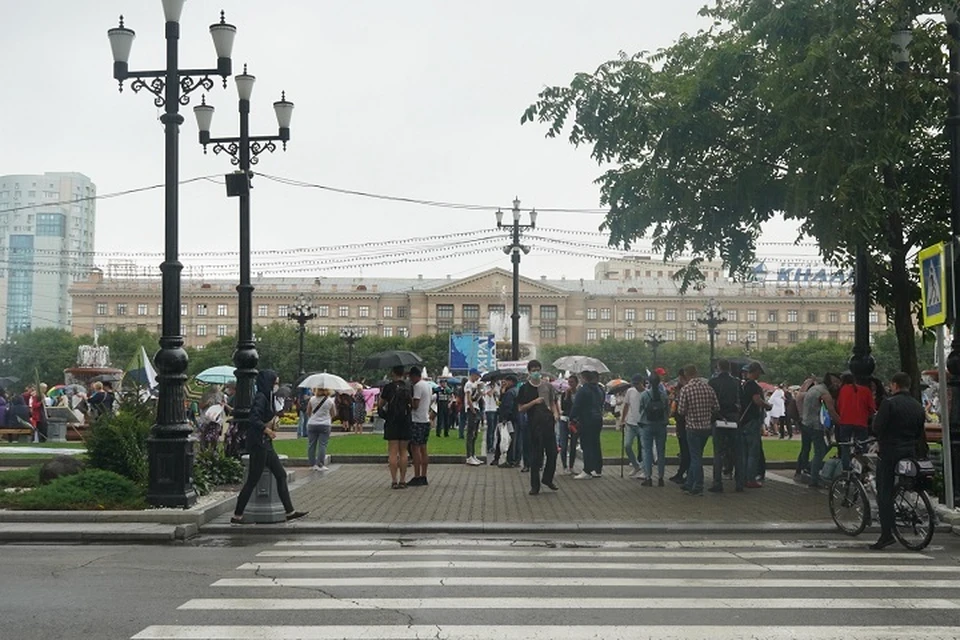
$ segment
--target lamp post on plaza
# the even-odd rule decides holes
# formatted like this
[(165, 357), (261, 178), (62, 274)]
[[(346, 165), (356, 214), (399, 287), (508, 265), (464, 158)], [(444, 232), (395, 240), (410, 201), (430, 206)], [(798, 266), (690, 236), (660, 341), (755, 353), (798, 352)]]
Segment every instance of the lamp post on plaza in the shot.
[(353, 371), (352, 366), (354, 345), (363, 337), (363, 333), (358, 328), (350, 326), (340, 328), (340, 339), (347, 345), (348, 351), (348, 366), (347, 373), (349, 378), (353, 379)]
[(165, 242), (164, 261), (160, 266), (162, 277), (162, 333), (154, 360), (158, 372), (159, 394), (156, 423), (152, 428), (148, 441), (149, 475), (146, 499), (150, 505), (162, 507), (188, 507), (196, 502), (197, 496), (192, 480), (193, 449), (192, 428), (186, 417), (183, 386), (188, 362), (181, 333), (180, 302), (180, 279), (182, 268), (178, 255), (179, 171), (179, 128), (183, 121), (178, 108), (189, 103), (189, 94), (199, 88), (209, 92), (213, 87), (212, 75), (221, 76), (226, 87), (226, 78), (232, 74), (231, 56), (236, 28), (226, 22), (222, 11), (220, 23), (211, 25), (210, 30), (217, 56), (217, 66), (213, 69), (179, 69), (179, 53), (180, 19), (185, 0), (161, 0), (165, 17), (166, 66), (163, 70), (130, 71), (129, 58), (136, 32), (124, 26), (122, 15), (119, 26), (107, 31), (114, 59), (114, 75), (122, 92), (124, 80), (133, 79), (131, 87), (135, 93), (145, 89), (154, 95), (154, 105), (165, 110), (160, 118), (165, 130)]
[(253, 335), (252, 294), (254, 290), (250, 279), (251, 243), (250, 222), (251, 212), (250, 191), (253, 174), (250, 167), (258, 162), (258, 156), (265, 151), (275, 152), (275, 142), (282, 142), (284, 150), (290, 138), (290, 123), (294, 104), (287, 101), (283, 93), (280, 101), (273, 103), (279, 129), (276, 136), (250, 136), (249, 131), (250, 100), (256, 76), (248, 74), (244, 64), (244, 73), (235, 77), (239, 104), (239, 137), (211, 138), (210, 131), (215, 108), (203, 102), (193, 108), (199, 131), (199, 142), (203, 145), (205, 154), (209, 144), (213, 144), (214, 154), (227, 153), (239, 170), (226, 176), (227, 196), (239, 198), (239, 283), (236, 289), (238, 293), (238, 323), (237, 344), (233, 356), (233, 362), (236, 369), (237, 390), (234, 405), (234, 417), (241, 432), (245, 431), (252, 404), (259, 357)]
[(288, 318), (297, 322), (299, 326), (299, 357), (298, 361), (299, 365), (298, 373), (301, 378), (305, 375), (304, 364), (304, 342), (305, 326), (308, 321), (317, 317), (310, 304), (302, 294), (298, 299), (294, 306), (295, 312), (288, 312)]
[(714, 298), (710, 298), (697, 320), (699, 324), (707, 325), (709, 333), (710, 355), (710, 371), (711, 375), (715, 369), (715, 345), (716, 331), (717, 327), (727, 321), (723, 314), (723, 310)]
[(663, 333), (658, 330), (647, 330), (644, 340), (645, 344), (652, 350), (652, 363), (655, 368), (657, 364), (657, 355), (659, 347), (666, 342)]
[(530, 218), (530, 225), (520, 225), (521, 213), (519, 199), (515, 198), (512, 209), (513, 217), (512, 224), (503, 225), (503, 211), (498, 209), (495, 214), (498, 229), (505, 227), (512, 230), (512, 242), (503, 249), (506, 254), (511, 255), (513, 267), (513, 295), (511, 359), (515, 361), (520, 360), (519, 333), (520, 314), (519, 309), (519, 272), (521, 251), (525, 254), (529, 254), (531, 248), (520, 243), (521, 231), (527, 229), (536, 229), (537, 212), (535, 208), (529, 212)]

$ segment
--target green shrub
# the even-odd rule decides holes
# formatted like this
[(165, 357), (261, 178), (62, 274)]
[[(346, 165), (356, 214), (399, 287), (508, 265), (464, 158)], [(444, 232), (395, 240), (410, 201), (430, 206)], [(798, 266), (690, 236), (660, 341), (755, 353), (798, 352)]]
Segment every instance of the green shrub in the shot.
[(113, 472), (96, 469), (89, 469), (77, 474), (57, 479), (48, 484), (26, 492), (0, 494), (0, 506), (13, 509), (38, 510), (92, 510), (141, 509), (145, 507), (143, 490), (130, 480)]
[(93, 468), (114, 472), (140, 485), (144, 485), (148, 477), (147, 450), (147, 439), (152, 421), (149, 411), (142, 405), (125, 404), (118, 409), (117, 413), (103, 416), (94, 423), (86, 441), (88, 461)]
[(193, 481), (198, 494), (203, 495), (208, 494), (215, 486), (222, 485), (236, 484), (242, 482), (244, 478), (244, 470), (240, 461), (228, 456), (219, 448), (201, 451), (195, 457), (193, 473)]
[(27, 468), (0, 472), (0, 488), (15, 487), (35, 487), (39, 485), (39, 466), (32, 466)]

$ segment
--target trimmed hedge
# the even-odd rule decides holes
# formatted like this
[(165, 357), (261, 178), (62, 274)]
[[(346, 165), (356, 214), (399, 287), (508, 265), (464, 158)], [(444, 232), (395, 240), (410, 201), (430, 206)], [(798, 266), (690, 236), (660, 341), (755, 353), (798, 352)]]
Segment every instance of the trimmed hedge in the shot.
[(29, 510), (91, 510), (142, 509), (146, 507), (143, 490), (130, 480), (115, 473), (98, 469), (87, 469), (81, 473), (57, 479), (50, 483), (22, 493), (8, 493), (0, 494), (0, 507)]

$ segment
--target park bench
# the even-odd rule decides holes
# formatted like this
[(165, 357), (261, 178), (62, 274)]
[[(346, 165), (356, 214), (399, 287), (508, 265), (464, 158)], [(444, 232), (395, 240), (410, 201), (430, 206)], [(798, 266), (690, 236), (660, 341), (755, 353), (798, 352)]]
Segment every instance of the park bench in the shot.
[(9, 442), (13, 442), (13, 438), (16, 437), (19, 442), (28, 442), (32, 441), (34, 432), (32, 427), (0, 427), (0, 437), (6, 437)]

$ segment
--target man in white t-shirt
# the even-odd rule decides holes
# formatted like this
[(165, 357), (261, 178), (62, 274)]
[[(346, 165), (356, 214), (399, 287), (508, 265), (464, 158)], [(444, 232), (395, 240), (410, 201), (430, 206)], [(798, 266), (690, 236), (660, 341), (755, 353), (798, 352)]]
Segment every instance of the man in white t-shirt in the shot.
[(478, 369), (471, 369), (469, 373), (469, 380), (464, 386), (464, 399), (467, 423), (466, 442), (466, 465), (477, 466), (485, 464), (476, 457), (476, 441), (478, 436), (481, 417), (480, 408), (479, 408), (483, 390), (483, 385), (480, 381), (480, 375)]
[(428, 463), (427, 444), (430, 432), (429, 413), (433, 392), (431, 385), (426, 381), (422, 379), (422, 371), (414, 365), (409, 372), (410, 380), (413, 385), (412, 392), (411, 435), (410, 443), (412, 451), (414, 471), (414, 477), (408, 482), (408, 486), (427, 486), (427, 467)]
[(634, 441), (640, 439), (640, 397), (645, 388), (645, 381), (644, 376), (638, 374), (633, 376), (632, 381), (633, 386), (628, 389), (624, 395), (623, 405), (620, 414), (619, 426), (621, 430), (626, 428), (624, 447), (629, 463), (634, 469), (629, 478), (642, 479), (642, 466), (633, 449)]

